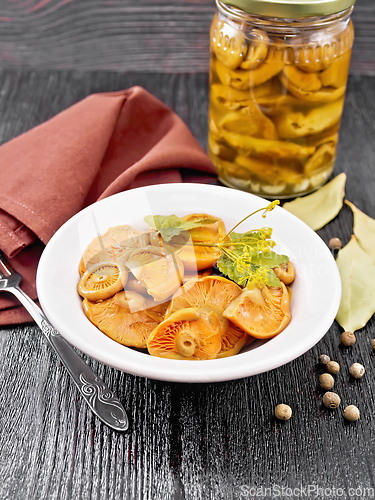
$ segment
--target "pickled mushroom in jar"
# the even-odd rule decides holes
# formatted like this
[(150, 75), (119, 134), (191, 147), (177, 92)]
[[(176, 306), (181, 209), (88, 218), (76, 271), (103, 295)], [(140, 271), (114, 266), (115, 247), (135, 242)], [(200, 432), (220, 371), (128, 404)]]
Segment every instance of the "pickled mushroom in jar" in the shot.
[(232, 70), (228, 68), (218, 60), (216, 60), (216, 70), (218, 77), (222, 84), (231, 86), (233, 88), (245, 91), (262, 84), (266, 82), (279, 73), (283, 67), (283, 63), (268, 63), (267, 61), (263, 63), (254, 70), (246, 70), (242, 69)]
[(347, 75), (349, 70), (350, 60), (351, 54), (349, 50), (348, 52), (339, 57), (334, 60), (330, 66), (319, 74), (319, 78), (324, 86), (328, 87), (329, 86), (337, 88), (341, 87), (346, 86)]
[(245, 38), (243, 34), (226, 23), (222, 21), (219, 21), (217, 15), (216, 15), (211, 26), (211, 31), (210, 35), (211, 41), (211, 46), (218, 60), (222, 62), (227, 67), (231, 69), (236, 69), (241, 63), (246, 53), (247, 49)]
[(315, 152), (315, 147), (306, 147), (290, 142), (273, 140), (259, 139), (254, 137), (246, 136), (239, 134), (223, 131), (223, 137), (227, 143), (240, 152), (245, 155), (261, 156), (264, 155), (274, 159), (289, 158), (294, 158), (298, 160), (304, 160)]
[(227, 145), (223, 144), (215, 139), (213, 135), (214, 134), (209, 134), (208, 141), (208, 146), (210, 151), (216, 156), (224, 160), (230, 161), (235, 159), (236, 153), (234, 149), (227, 146)]
[(294, 111), (289, 108), (285, 108), (282, 113), (276, 116), (274, 120), (280, 138), (293, 138), (302, 137), (318, 133), (331, 127), (340, 120), (342, 113), (344, 103), (344, 99), (342, 99), (305, 111)]
[(298, 68), (306, 72), (311, 73), (317, 73), (327, 68), (331, 63), (333, 59), (334, 52), (331, 46), (327, 45), (323, 48), (322, 46), (314, 47), (303, 47), (302, 41), (296, 39), (295, 42), (297, 44), (297, 48), (301, 43), (302, 47), (297, 50), (297, 64)]
[(336, 150), (334, 145), (330, 142), (319, 147), (313, 155), (309, 158), (304, 167), (304, 172), (306, 176), (310, 177), (323, 168), (328, 164), (334, 160)]
[(278, 74), (283, 68), (284, 64), (279, 62), (270, 61), (266, 61), (259, 66), (253, 70), (249, 70), (249, 77), (250, 87), (255, 87), (262, 84), (266, 82)]
[(250, 103), (247, 107), (242, 108), (240, 112), (232, 112), (225, 115), (220, 122), (219, 126), (219, 130), (222, 129), (223, 131), (249, 135), (255, 137), (267, 139), (278, 139), (278, 135), (275, 126), (271, 120), (263, 114), (259, 107), (254, 103)]
[(214, 119), (210, 115), (209, 122), (209, 130), (214, 140), (219, 141), (220, 141), (221, 137), (221, 135), (218, 127), (216, 124)]
[(319, 104), (320, 103), (326, 103), (335, 101), (341, 98), (345, 94), (346, 86), (343, 86), (338, 88), (328, 87), (324, 87), (319, 91), (313, 92), (300, 89), (294, 85), (282, 74), (279, 77), (281, 81), (285, 88), (302, 101), (305, 101)]
[(236, 89), (245, 91), (250, 88), (249, 75), (249, 71), (244, 70), (240, 69), (235, 71), (227, 67), (217, 59), (216, 62), (216, 72), (218, 77), (220, 81), (223, 85), (228, 85)]
[(285, 188), (285, 185), (289, 183), (294, 184), (300, 183), (303, 179), (302, 173), (301, 173), (285, 166), (281, 166), (270, 164), (269, 162), (250, 157), (242, 156), (240, 155), (236, 157), (236, 163), (241, 167), (247, 170), (254, 177), (263, 182), (272, 182), (276, 178), (280, 181), (277, 185), (277, 189), (273, 191), (273, 194), (277, 194), (278, 190), (282, 191), (281, 187)]
[(268, 96), (273, 90), (274, 85), (273, 81), (270, 80), (260, 85), (246, 91), (235, 89), (227, 85), (219, 84), (212, 84), (210, 92), (210, 99), (213, 104), (217, 106), (223, 106), (231, 110), (236, 110), (257, 101), (264, 96)]
[(269, 37), (263, 30), (255, 29), (251, 33), (252, 40), (251, 40), (247, 49), (247, 52), (245, 57), (240, 64), (241, 68), (248, 70), (252, 70), (258, 67), (267, 58), (268, 52)]
[(339, 139), (338, 129), (339, 127), (339, 122), (337, 122), (332, 128), (324, 130), (319, 133), (307, 136), (293, 139), (293, 142), (307, 146), (311, 146), (316, 147), (329, 143), (332, 147), (336, 147)]
[(322, 85), (321, 81), (316, 73), (307, 73), (299, 69), (296, 66), (288, 65), (283, 68), (283, 73), (288, 80), (299, 89), (309, 92), (315, 92), (321, 89)]
[[(229, 186), (278, 198), (285, 198), (299, 194), (306, 194), (326, 181), (333, 169), (342, 113), (354, 31), (351, 20), (338, 26), (321, 27), (302, 30), (290, 37), (286, 37), (264, 25), (261, 30), (236, 20), (230, 23), (223, 21), (222, 32), (228, 35), (227, 44), (231, 46), (231, 58), (228, 51), (223, 57), (214, 39), (211, 47), (209, 131), (208, 147), (210, 157), (218, 169), (219, 179)], [(230, 39), (238, 39), (236, 47), (233, 41), (229, 44)], [(213, 24), (218, 27), (217, 17)]]

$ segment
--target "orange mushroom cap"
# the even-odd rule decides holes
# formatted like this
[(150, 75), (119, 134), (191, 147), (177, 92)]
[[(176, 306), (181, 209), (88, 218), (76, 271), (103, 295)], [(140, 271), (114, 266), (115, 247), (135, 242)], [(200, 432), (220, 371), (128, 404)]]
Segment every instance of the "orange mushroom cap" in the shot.
[(147, 348), (147, 339), (149, 335), (158, 324), (163, 320), (164, 316), (165, 306), (161, 305), (150, 307), (145, 298), (135, 292), (129, 291), (124, 291), (118, 293), (109, 299), (97, 302), (92, 302), (86, 299), (83, 300), (83, 310), (90, 321), (104, 333), (109, 337), (123, 345), (143, 348)]
[(221, 323), (215, 312), (211, 310), (204, 310), (201, 308), (189, 308), (179, 310), (175, 312), (157, 326), (150, 335), (147, 341), (147, 347), (150, 354), (155, 356), (181, 360), (206, 360), (216, 358), (221, 348)]
[(273, 337), (282, 331), (289, 323), (291, 319), (290, 304), (290, 295), (288, 290), (282, 282), (280, 287), (271, 287), (265, 286), (262, 288), (244, 289), (240, 295), (225, 309), (224, 316), (253, 337), (264, 339)]

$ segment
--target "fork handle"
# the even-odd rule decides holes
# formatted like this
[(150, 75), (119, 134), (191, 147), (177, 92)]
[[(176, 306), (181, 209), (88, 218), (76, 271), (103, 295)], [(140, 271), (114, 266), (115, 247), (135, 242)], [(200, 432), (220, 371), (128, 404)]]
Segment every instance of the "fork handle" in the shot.
[(105, 384), (77, 354), (61, 335), (55, 330), (42, 311), (20, 287), (14, 286), (6, 290), (14, 294), (28, 311), (40, 328), (53, 348), (59, 356), (63, 364), (70, 374), (84, 399), (95, 414), (107, 425), (113, 429), (119, 431), (124, 431), (128, 429), (128, 419), (125, 410), (119, 400)]

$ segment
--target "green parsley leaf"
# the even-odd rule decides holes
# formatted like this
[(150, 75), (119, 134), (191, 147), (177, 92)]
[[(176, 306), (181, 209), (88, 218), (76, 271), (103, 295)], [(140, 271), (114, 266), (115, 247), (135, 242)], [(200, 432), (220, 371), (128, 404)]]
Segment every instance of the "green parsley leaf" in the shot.
[(217, 222), (217, 219), (207, 218), (201, 218), (194, 221), (184, 221), (179, 218), (175, 215), (166, 216), (158, 215), (153, 216), (149, 215), (144, 218), (144, 220), (152, 229), (156, 230), (164, 241), (169, 242), (173, 237), (177, 236), (182, 232), (192, 229), (200, 227)]

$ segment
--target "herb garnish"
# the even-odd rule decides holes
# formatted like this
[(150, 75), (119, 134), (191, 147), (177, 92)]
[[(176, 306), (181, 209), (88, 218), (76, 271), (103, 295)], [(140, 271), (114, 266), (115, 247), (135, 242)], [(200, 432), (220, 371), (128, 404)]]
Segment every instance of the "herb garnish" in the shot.
[(216, 221), (215, 219), (205, 218), (201, 218), (194, 221), (184, 221), (179, 218), (175, 215), (165, 216), (158, 215), (154, 216), (150, 215), (144, 218), (144, 220), (152, 229), (156, 230), (161, 237), (164, 241), (168, 242), (174, 237), (179, 235), (183, 232), (192, 229), (201, 227), (205, 225), (215, 223)]
[[(263, 211), (262, 217), (266, 217), (267, 212), (271, 211), (279, 204), (279, 200), (275, 200), (266, 207), (255, 211), (243, 219), (216, 243), (194, 242), (195, 246), (215, 247), (221, 249), (221, 255), (217, 262), (218, 269), (229, 278), (241, 286), (249, 288), (261, 288), (266, 285), (280, 287), (281, 282), (272, 269), (288, 262), (289, 258), (284, 255), (279, 255), (271, 250), (276, 244), (271, 238), (273, 229), (266, 227), (242, 233), (233, 232), (240, 224), (256, 213)], [(199, 227), (216, 222), (215, 219), (204, 218), (193, 221), (183, 221), (174, 215), (169, 216), (148, 216), (143, 220), (152, 228), (156, 230), (164, 241), (169, 242), (175, 237), (193, 228)]]

